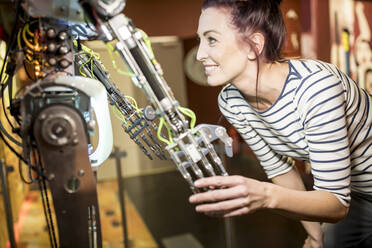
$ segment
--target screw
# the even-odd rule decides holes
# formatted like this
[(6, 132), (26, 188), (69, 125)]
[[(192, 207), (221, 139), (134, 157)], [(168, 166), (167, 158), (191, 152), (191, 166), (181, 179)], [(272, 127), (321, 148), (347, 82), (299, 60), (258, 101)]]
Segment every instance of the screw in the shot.
[(82, 169), (78, 171), (78, 176), (82, 177), (83, 176), (85, 175), (85, 171)]
[(51, 174), (48, 176), (48, 180), (51, 181), (55, 179), (55, 174), (51, 173), (53, 174)]
[(46, 118), (46, 114), (42, 114), (39, 118), (39, 120), (45, 120)]

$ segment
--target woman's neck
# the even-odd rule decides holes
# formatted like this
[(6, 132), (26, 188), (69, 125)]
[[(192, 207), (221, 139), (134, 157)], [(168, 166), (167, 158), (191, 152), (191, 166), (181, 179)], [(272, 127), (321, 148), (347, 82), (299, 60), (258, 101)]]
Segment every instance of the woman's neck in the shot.
[(256, 91), (256, 71), (248, 75), (237, 82), (232, 83), (236, 88), (240, 90), (245, 97), (248, 102), (256, 109), (260, 111), (264, 110), (270, 107), (277, 100), (281, 93), (285, 83), (289, 70), (288, 62), (281, 63), (260, 63), (260, 69), (259, 78), (257, 86), (258, 86)]

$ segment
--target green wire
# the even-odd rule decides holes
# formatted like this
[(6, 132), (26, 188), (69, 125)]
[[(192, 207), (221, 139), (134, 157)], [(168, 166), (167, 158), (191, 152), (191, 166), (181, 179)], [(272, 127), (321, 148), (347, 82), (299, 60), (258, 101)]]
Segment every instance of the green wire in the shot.
[(195, 126), (196, 121), (196, 117), (195, 113), (191, 110), (187, 108), (179, 106), (178, 108), (180, 112), (191, 118), (190, 124), (190, 128), (193, 129)]
[(125, 123), (123, 124), (127, 124), (127, 122), (124, 117), (124, 116), (117, 107), (116, 105), (112, 105), (113, 113), (116, 118), (123, 122)]
[(152, 49), (151, 42), (147, 34), (142, 30), (140, 29), (136, 29), (141, 32), (143, 37), (144, 42), (147, 47), (148, 48), (152, 58), (154, 58), (155, 57)]
[(116, 63), (115, 59), (113, 55), (114, 48), (113, 47), (110, 43), (106, 43), (106, 45), (110, 58), (112, 62), (112, 64), (114, 68), (119, 74), (131, 77), (135, 77), (136, 75), (133, 73), (124, 71), (119, 68)]
[[(159, 140), (167, 144), (168, 145), (173, 144), (173, 142), (172, 135), (170, 130), (166, 124), (164, 118), (162, 117), (159, 118), (160, 120), (157, 132), (157, 136)], [(161, 131), (163, 127), (164, 124), (167, 130), (168, 134), (170, 140), (168, 140), (162, 137), (161, 135)]]

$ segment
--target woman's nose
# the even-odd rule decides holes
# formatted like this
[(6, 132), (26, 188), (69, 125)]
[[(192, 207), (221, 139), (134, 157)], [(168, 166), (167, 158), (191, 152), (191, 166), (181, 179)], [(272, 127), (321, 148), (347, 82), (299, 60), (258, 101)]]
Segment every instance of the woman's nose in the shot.
[(205, 51), (203, 50), (205, 50), (201, 44), (200, 44), (198, 48), (198, 49), (197, 53), (196, 58), (198, 61), (202, 61), (206, 59), (207, 57), (207, 55)]

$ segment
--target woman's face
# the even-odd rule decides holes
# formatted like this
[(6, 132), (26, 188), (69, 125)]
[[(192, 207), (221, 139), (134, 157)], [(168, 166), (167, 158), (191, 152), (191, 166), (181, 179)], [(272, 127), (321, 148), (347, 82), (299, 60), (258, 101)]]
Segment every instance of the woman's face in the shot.
[(198, 48), (197, 59), (202, 62), (205, 68), (205, 72), (209, 85), (214, 86), (223, 85), (227, 83), (232, 83), (244, 77), (244, 72), (247, 72), (249, 65), (253, 63), (248, 58), (248, 51), (250, 51), (244, 43), (239, 40), (239, 35), (230, 22), (230, 15), (227, 10), (211, 7), (202, 11), (199, 21), (199, 24), (197, 33), (200, 39), (199, 50)]

